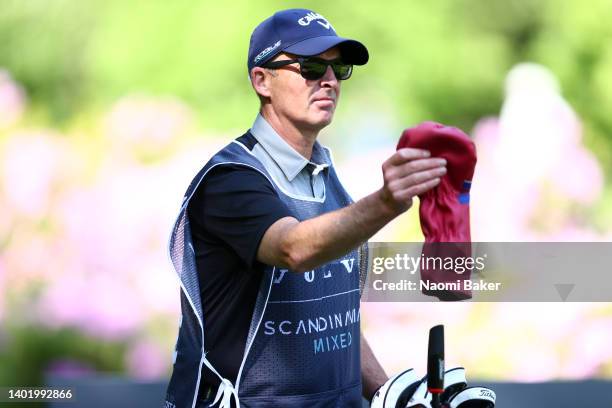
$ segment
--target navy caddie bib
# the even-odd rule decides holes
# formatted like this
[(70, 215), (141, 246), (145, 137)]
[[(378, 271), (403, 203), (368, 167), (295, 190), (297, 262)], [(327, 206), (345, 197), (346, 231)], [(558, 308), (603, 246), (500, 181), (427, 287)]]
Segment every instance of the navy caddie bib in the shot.
[[(325, 191), (322, 198), (300, 196), (284, 191), (239, 137), (214, 155), (194, 179), (188, 188), (171, 235), (169, 246), (170, 257), (181, 282), (181, 320), (174, 358), (173, 373), (168, 387), (165, 404), (166, 408), (196, 407), (203, 365), (220, 377), (221, 383), (211, 406), (228, 408), (232, 406), (260, 408), (277, 407), (361, 407), (362, 399), (360, 360), (360, 288), (364, 283), (367, 252), (365, 244), (342, 257), (305, 273), (298, 273), (272, 266), (265, 267), (252, 317), (241, 366), (235, 383), (223, 378), (207, 359), (204, 338), (206, 323), (202, 305), (207, 299), (201, 299), (194, 251), (187, 212), (189, 200), (200, 183), (205, 182), (207, 173), (216, 166), (231, 165), (242, 165), (258, 171), (267, 178), (295, 218), (302, 221), (349, 205), (352, 201), (340, 183), (332, 165), (324, 176)], [(323, 147), (323, 153), (329, 156), (329, 151)]]

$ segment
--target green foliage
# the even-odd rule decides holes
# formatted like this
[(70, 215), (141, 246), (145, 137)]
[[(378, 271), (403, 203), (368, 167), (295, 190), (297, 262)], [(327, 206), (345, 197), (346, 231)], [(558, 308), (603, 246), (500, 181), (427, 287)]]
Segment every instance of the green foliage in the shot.
[(125, 344), (117, 343), (91, 338), (74, 329), (64, 328), (56, 330), (30, 326), (13, 326), (8, 328), (1, 339), (0, 354), (0, 385), (5, 386), (44, 386), (44, 374), (46, 369), (52, 362), (65, 359), (80, 362), (96, 371), (119, 373), (123, 371)]
[(65, 120), (74, 115), (84, 97), (82, 87), (90, 79), (87, 75), (89, 69), (84, 60), (85, 53), (92, 31), (96, 29), (95, 2), (79, 2), (68, 0), (59, 0), (51, 2), (40, 0), (23, 1), (17, 0), (4, 0), (0, 9), (0, 67), (8, 69), (17, 80), (25, 85), (28, 95), (35, 103), (43, 104), (55, 120)]
[[(345, 102), (374, 86), (386, 96), (403, 122), (413, 123), (425, 119), (433, 119), (470, 129), (480, 117), (498, 113), (503, 97), (503, 80), (509, 68), (517, 62), (528, 60), (546, 64), (561, 80), (565, 94), (586, 124), (587, 140), (612, 150), (612, 90), (610, 78), (612, 67), (612, 4), (609, 0), (492, 0), (434, 0), (426, 2), (393, 0), (383, 3), (340, 1), (334, 2), (312, 1), (307, 5), (327, 16), (341, 35), (358, 38), (368, 45), (371, 55), (370, 64), (357, 69), (353, 79), (344, 86)], [(124, 2), (116, 0), (79, 2), (75, 0), (5, 0), (0, 10), (0, 67), (7, 67), (17, 80), (24, 84), (34, 107), (42, 107), (56, 123), (68, 122), (96, 108), (102, 110), (122, 95), (139, 92), (155, 95), (176, 95), (197, 109), (202, 126), (207, 129), (224, 131), (248, 127), (257, 107), (257, 101), (247, 80), (246, 59), (249, 35), (255, 25), (278, 9), (304, 6), (300, 3), (263, 0), (256, 3), (243, 0), (232, 2), (181, 0), (170, 2), (159, 0)]]

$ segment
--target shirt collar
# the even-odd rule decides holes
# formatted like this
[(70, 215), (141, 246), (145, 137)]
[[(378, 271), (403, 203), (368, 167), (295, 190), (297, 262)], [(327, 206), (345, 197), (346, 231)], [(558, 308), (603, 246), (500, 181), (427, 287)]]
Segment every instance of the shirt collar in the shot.
[(313, 149), (311, 161), (307, 160), (285, 141), (272, 127), (261, 114), (258, 114), (251, 128), (251, 133), (257, 140), (277, 164), (289, 181), (292, 181), (310, 162), (315, 168), (314, 172), (318, 173), (322, 170), (330, 166), (331, 164), (321, 145), (316, 140)]

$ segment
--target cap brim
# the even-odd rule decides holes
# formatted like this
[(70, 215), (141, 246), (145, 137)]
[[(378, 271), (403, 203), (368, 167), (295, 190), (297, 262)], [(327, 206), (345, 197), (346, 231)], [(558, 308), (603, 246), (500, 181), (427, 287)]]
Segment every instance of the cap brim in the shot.
[(336, 36), (320, 36), (303, 40), (283, 49), (284, 51), (301, 56), (312, 56), (320, 54), (331, 48), (338, 46), (342, 57), (345, 63), (356, 65), (364, 65), (368, 62), (369, 56), (367, 48), (361, 43), (357, 41)]

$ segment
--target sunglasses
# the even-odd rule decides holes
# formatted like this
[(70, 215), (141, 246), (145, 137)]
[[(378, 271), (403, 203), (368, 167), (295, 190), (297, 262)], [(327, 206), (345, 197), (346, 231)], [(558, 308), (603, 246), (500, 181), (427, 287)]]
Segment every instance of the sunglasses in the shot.
[(314, 57), (305, 58), (299, 57), (298, 58), (289, 60), (274, 61), (263, 65), (264, 68), (273, 69), (277, 69), (295, 63), (299, 63), (300, 67), (300, 73), (302, 77), (308, 80), (317, 80), (322, 78), (325, 74), (329, 65), (338, 80), (346, 80), (350, 78), (354, 65), (342, 63), (340, 59), (331, 60), (327, 60)]

